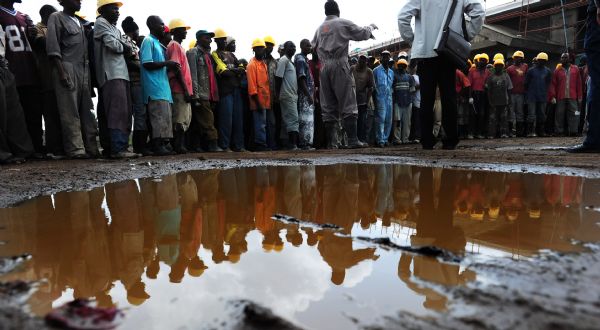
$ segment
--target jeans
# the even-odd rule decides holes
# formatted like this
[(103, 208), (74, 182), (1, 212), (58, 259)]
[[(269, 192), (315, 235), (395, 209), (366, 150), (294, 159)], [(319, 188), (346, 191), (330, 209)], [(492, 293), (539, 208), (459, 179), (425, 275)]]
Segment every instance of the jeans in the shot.
[(110, 150), (112, 154), (116, 154), (120, 152), (127, 151), (129, 144), (129, 133), (122, 131), (118, 129), (109, 129), (110, 135)]
[(376, 139), (378, 144), (385, 144), (388, 140), (391, 133), (392, 121), (392, 117), (393, 113), (392, 110), (393, 104), (392, 100), (391, 95), (389, 97), (379, 98), (377, 99), (376, 120)]
[(276, 148), (276, 143), (275, 116), (272, 110), (252, 110), (254, 127), (254, 141), (257, 146), (267, 147), (272, 149)]
[(525, 122), (525, 118), (524, 107), (525, 98), (523, 94), (511, 94), (511, 103), (509, 116), (508, 118), (509, 122), (515, 121), (521, 123)]
[(394, 142), (399, 143), (399, 142), (404, 143), (408, 143), (410, 134), (411, 114), (411, 106), (403, 107), (398, 106), (400, 105), (394, 104), (396, 115), (394, 119), (396, 122), (394, 132)]
[(358, 105), (358, 110), (357, 131), (357, 135), (359, 140), (363, 142), (367, 142), (367, 127), (368, 109), (366, 104), (362, 105)]
[(144, 104), (142, 88), (139, 82), (131, 83), (130, 88), (132, 102), (134, 122), (134, 131), (148, 131), (147, 116), (147, 110)]
[(528, 108), (527, 123), (533, 124), (537, 122), (539, 125), (543, 125), (546, 121), (547, 113), (546, 111), (547, 107), (547, 102), (528, 102)]
[(231, 147), (236, 150), (240, 150), (244, 148), (243, 115), (242, 111), (243, 107), (240, 89), (236, 87), (231, 94), (225, 96), (220, 99), (218, 120), (219, 136), (219, 144), (222, 149), (228, 149)]
[(487, 96), (484, 92), (478, 91), (474, 91), (473, 96), (474, 102), (473, 107), (475, 110), (470, 112), (472, 115), (470, 120), (471, 130), (472, 134), (480, 136), (484, 136), (487, 127), (486, 123), (487, 109), (488, 105)]
[[(580, 112), (579, 114), (578, 104), (576, 100), (568, 99), (558, 100), (556, 107), (555, 116), (555, 122), (554, 133), (559, 134), (564, 134), (566, 129), (566, 134), (576, 134), (578, 130)], [(564, 122), (566, 117), (566, 123)]]

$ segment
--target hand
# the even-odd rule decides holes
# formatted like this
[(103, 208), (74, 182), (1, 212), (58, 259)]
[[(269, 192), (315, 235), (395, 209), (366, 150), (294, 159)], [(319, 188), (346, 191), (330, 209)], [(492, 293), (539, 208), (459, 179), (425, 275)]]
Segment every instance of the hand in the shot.
[(474, 103), (474, 98), (469, 98), (469, 104), (473, 105)]
[(187, 93), (186, 92), (184, 98), (187, 104), (188, 103), (192, 103), (192, 100), (193, 102), (192, 96)]
[(370, 27), (374, 30), (378, 30), (378, 29), (377, 25), (373, 24), (371, 24)]
[(172, 61), (168, 61), (167, 60), (166, 65), (169, 70), (176, 71), (176, 72), (180, 70), (181, 66), (178, 62)]
[(123, 54), (127, 55), (128, 56), (132, 55), (132, 47), (128, 44), (124, 42), (122, 42), (123, 50)]
[(69, 76), (65, 73), (63, 73), (60, 78), (60, 82), (64, 88), (71, 89), (73, 88), (73, 84)]
[(551, 103), (553, 104), (557, 104), (557, 102), (556, 98), (552, 98)]

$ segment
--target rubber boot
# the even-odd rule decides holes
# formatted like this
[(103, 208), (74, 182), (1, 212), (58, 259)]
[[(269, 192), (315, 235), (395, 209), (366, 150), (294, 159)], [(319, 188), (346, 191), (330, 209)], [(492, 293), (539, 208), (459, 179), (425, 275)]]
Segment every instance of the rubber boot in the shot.
[(139, 130), (141, 131), (135, 131), (134, 130), (132, 139), (133, 145), (133, 149), (135, 153), (140, 154), (144, 156), (150, 156), (153, 154), (148, 145), (147, 138), (148, 140), (148, 133), (147, 131), (143, 131)]
[(516, 125), (516, 131), (517, 137), (525, 137), (525, 130), (524, 123), (522, 122), (517, 122)]
[(165, 146), (163, 139), (159, 138), (156, 138), (152, 140), (152, 144), (153, 152), (156, 156), (163, 156), (170, 155), (171, 153)]
[(188, 153), (188, 151), (185, 146), (185, 132), (183, 126), (179, 125), (176, 125), (173, 135), (174, 137), (172, 141), (173, 149), (177, 154), (184, 154)]
[(538, 121), (537, 126), (537, 132), (536, 132), (538, 137), (546, 137), (545, 128), (545, 124), (543, 123), (539, 123)]
[(326, 149), (338, 149), (338, 143), (337, 126), (335, 122), (326, 122), (324, 123), (325, 129), (326, 145)]
[(343, 120), (343, 126), (347, 136), (348, 142), (347, 149), (352, 149), (365, 148), (366, 146), (364, 143), (360, 142), (357, 136), (357, 117), (350, 117)]
[(207, 151), (212, 153), (219, 152), (223, 152), (225, 151), (218, 146), (218, 142), (217, 140), (213, 140), (208, 142), (208, 146)]
[(527, 137), (537, 137), (536, 131), (536, 127), (535, 123), (527, 123)]
[(288, 133), (288, 144), (287, 149), (293, 151), (298, 150), (299, 133), (297, 132), (292, 132)]

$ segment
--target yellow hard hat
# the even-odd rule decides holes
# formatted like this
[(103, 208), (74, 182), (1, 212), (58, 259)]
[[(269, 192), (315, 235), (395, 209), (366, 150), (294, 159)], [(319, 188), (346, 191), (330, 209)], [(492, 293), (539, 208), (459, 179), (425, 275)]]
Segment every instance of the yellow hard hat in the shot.
[(75, 12), (75, 16), (79, 17), (80, 18), (85, 20), (86, 18), (86, 16), (81, 14), (81, 12), (77, 11), (79, 12)]
[(476, 54), (474, 58), (474, 62), (478, 61), (481, 57), (481, 54)]
[(480, 59), (479, 57), (480, 61), (482, 59), (486, 59), (489, 63), (489, 59), (490, 60), (488, 55), (486, 53), (482, 53), (481, 55), (480, 53)]
[(266, 47), (265, 41), (263, 39), (257, 38), (258, 39), (254, 39), (252, 43), (252, 48), (261, 47)]
[(124, 4), (120, 1), (114, 0), (98, 0), (97, 3), (97, 9), (99, 9), (104, 6), (110, 4), (115, 4), (119, 7), (120, 7)]
[(171, 20), (168, 26), (170, 30), (172, 30), (178, 28), (185, 28), (185, 30), (190, 30), (191, 28), (190, 26), (186, 25), (184, 21), (181, 19), (175, 19)]
[(523, 52), (521, 51), (517, 51), (513, 54), (513, 58), (517, 58), (518, 57), (523, 58), (525, 57)]
[(197, 40), (192, 40), (189, 45), (189, 49), (194, 49), (192, 48), (196, 47), (197, 43)]
[(264, 42), (267, 43), (269, 43), (274, 45), (276, 44), (275, 39), (271, 36), (267, 36), (264, 38)]
[(503, 65), (504, 67), (505, 63), (503, 59), (495, 59), (494, 62), (494, 66), (497, 65)]
[(493, 60), (495, 61), (499, 59), (500, 59), (504, 60), (505, 58), (503, 54), (499, 53), (497, 53), (496, 55), (495, 53)]
[(228, 36), (226, 32), (222, 29), (220, 28), (216, 28), (214, 32), (215, 36), (213, 37), (216, 39), (226, 38)]
[(401, 59), (399, 60), (398, 60), (396, 64), (398, 65), (398, 66), (402, 64), (403, 65), (407, 66), (408, 68), (408, 63), (405, 59)]
[(544, 60), (548, 61), (549, 58), (547, 53), (543, 52), (542, 52), (538, 54), (536, 58), (538, 60)]

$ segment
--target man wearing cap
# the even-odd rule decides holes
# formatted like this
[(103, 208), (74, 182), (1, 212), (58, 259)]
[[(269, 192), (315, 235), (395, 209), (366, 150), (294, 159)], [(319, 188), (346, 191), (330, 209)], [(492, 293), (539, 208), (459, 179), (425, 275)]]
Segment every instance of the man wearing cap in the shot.
[(204, 30), (199, 30), (196, 34), (197, 45), (187, 52), (187, 56), (191, 74), (193, 91), (192, 96), (192, 122), (190, 132), (188, 135), (188, 145), (192, 147), (194, 151), (202, 152), (201, 139), (207, 144), (207, 151), (212, 152), (219, 152), (224, 151), (218, 147), (218, 133), (214, 125), (214, 110), (219, 100), (219, 92), (212, 58), (210, 45), (215, 34)]
[[(582, 82), (580, 76), (579, 68), (571, 63), (570, 57), (568, 53), (561, 54), (561, 66), (556, 68), (554, 72), (550, 90), (551, 103), (556, 104), (554, 134), (557, 136), (562, 136), (566, 133), (567, 136), (574, 136), (578, 134), (580, 110), (582, 99)], [(565, 116), (566, 120), (567, 125), (565, 125)]]
[(343, 121), (343, 126), (348, 138), (348, 147), (353, 148), (358, 148), (366, 146), (357, 139), (357, 124), (358, 110), (354, 85), (354, 80), (348, 62), (348, 53), (349, 41), (361, 41), (373, 38), (372, 31), (378, 28), (373, 24), (366, 27), (360, 27), (348, 20), (340, 18), (340, 10), (336, 1), (328, 0), (325, 4), (325, 20), (316, 32), (312, 44), (313, 48), (317, 50), (318, 56), (323, 65), (321, 72), (320, 98), (327, 139), (328, 148), (336, 148), (336, 124), (341, 117)]
[(276, 73), (278, 60), (274, 58), (272, 54), (274, 50), (276, 43), (275, 39), (271, 36), (266, 36), (264, 40), (266, 47), (265, 52), (265, 56), (264, 60), (267, 65), (269, 75), (269, 79), (271, 96), (271, 109), (273, 113), (275, 120), (275, 134), (274, 138), (276, 142), (279, 140), (279, 135), (281, 131), (281, 124), (282, 120), (281, 115), (281, 111), (278, 100), (275, 96), (275, 75)]
[(381, 52), (381, 58), (380, 65), (373, 70), (376, 96), (376, 142), (381, 149), (388, 144), (388, 140), (391, 133), (392, 125), (393, 93), (394, 71), (389, 66), (391, 54), (388, 50)]
[(469, 72), (468, 76), (471, 86), (471, 97), (468, 102), (473, 105), (474, 111), (471, 112), (470, 126), (470, 133), (482, 140), (485, 136), (487, 124), (486, 119), (488, 112), (488, 102), (485, 90), (485, 84), (491, 73), (487, 68), (489, 58), (487, 54), (481, 54), (477, 62), (477, 68)]
[(407, 72), (408, 64), (407, 59), (401, 58), (397, 63), (397, 69), (395, 73), (393, 89), (394, 109), (394, 113), (393, 117), (394, 121), (394, 128), (393, 141), (396, 145), (409, 143), (411, 117), (411, 108), (412, 100), (411, 93), (414, 89), (414, 81), (412, 76)]
[(374, 87), (374, 80), (373, 71), (367, 66), (368, 54), (365, 52), (359, 54), (358, 64), (352, 67), (352, 72), (356, 86), (356, 97), (358, 109), (357, 134), (359, 140), (364, 143), (368, 143), (369, 132), (367, 123), (368, 115), (368, 104), (370, 99), (371, 99)]
[(296, 69), (292, 62), (292, 58), (296, 52), (296, 47), (293, 42), (287, 41), (284, 45), (285, 55), (279, 59), (276, 74), (276, 97), (278, 97), (281, 108), (282, 118), (282, 131), (286, 132), (288, 136), (288, 144), (287, 148), (290, 150), (297, 150), (299, 139), (298, 97), (298, 85)]
[(308, 56), (312, 51), (312, 47), (310, 41), (307, 39), (303, 39), (300, 44), (301, 52), (294, 57), (294, 64), (296, 68), (296, 72), (298, 79), (298, 105), (299, 127), (299, 147), (306, 150), (310, 149), (313, 145), (314, 133), (314, 80), (310, 70)]
[(167, 59), (174, 62), (179, 63), (181, 69), (175, 72), (170, 72), (169, 79), (173, 101), (173, 139), (172, 144), (173, 148), (177, 153), (182, 154), (187, 153), (185, 138), (185, 133), (189, 128), (191, 121), (191, 95), (193, 92), (192, 81), (189, 64), (186, 56), (186, 52), (182, 45), (183, 40), (187, 39), (187, 32), (190, 28), (180, 19), (173, 19), (169, 24), (170, 31), (173, 36), (173, 40), (169, 44), (167, 48)]
[[(131, 53), (132, 49), (124, 40), (116, 25), (119, 17), (119, 9), (123, 3), (113, 0), (98, 0), (98, 10), (100, 16), (96, 21), (94, 31), (94, 41), (95, 65), (100, 95), (99, 99), (98, 114), (101, 142), (105, 155), (114, 158), (127, 158), (135, 155), (128, 152), (129, 140), (132, 124), (132, 110), (129, 77), (125, 55)], [(108, 143), (102, 143), (105, 138)]]
[(173, 102), (167, 70), (174, 71), (178, 71), (180, 67), (179, 63), (167, 60), (165, 56), (165, 49), (160, 40), (164, 38), (165, 34), (165, 25), (161, 18), (157, 16), (150, 16), (147, 20), (147, 25), (150, 31), (150, 35), (143, 40), (140, 55), (140, 60), (142, 64), (141, 75), (144, 103), (146, 104), (152, 130), (152, 142), (153, 152), (157, 155), (166, 155), (170, 153), (166, 146), (173, 137), (172, 124), (172, 114), (171, 105)]
[(48, 34), (46, 44), (47, 53), (53, 64), (53, 80), (55, 88), (60, 118), (64, 151), (68, 157), (81, 159), (100, 156), (97, 143), (97, 123), (92, 112), (93, 104), (91, 100), (88, 43), (84, 29), (75, 14), (81, 7), (80, 1), (68, 0), (62, 0), (61, 4), (63, 11), (52, 14), (48, 21)]
[(503, 139), (508, 137), (508, 129), (507, 108), (510, 103), (510, 92), (513, 88), (510, 78), (504, 69), (504, 60), (498, 58), (494, 63), (494, 73), (487, 80), (485, 85), (487, 92), (487, 97), (490, 107), (488, 122), (488, 138), (492, 139), (496, 137), (498, 127), (500, 127), (500, 135)]
[(255, 39), (252, 44), (252, 48), (256, 57), (251, 59), (247, 67), (246, 72), (248, 83), (248, 93), (250, 100), (250, 109), (253, 115), (254, 129), (254, 141), (256, 145), (256, 151), (267, 151), (275, 147), (275, 119), (273, 113), (270, 109), (272, 103), (271, 99), (268, 68), (264, 60), (266, 45), (262, 39)]
[(513, 87), (511, 94), (511, 102), (509, 116), (509, 125), (514, 121), (516, 124), (516, 129), (514, 126), (509, 132), (513, 138), (515, 129), (517, 137), (524, 137), (524, 133), (525, 129), (524, 125), (525, 119), (524, 107), (525, 101), (525, 77), (529, 68), (527, 64), (524, 61), (524, 53), (521, 51), (516, 51), (513, 56), (514, 64), (507, 68), (507, 72), (511, 80)]
[(548, 59), (548, 55), (542, 52), (536, 56), (536, 65), (527, 72), (524, 83), (526, 92), (526, 100), (528, 104), (528, 112), (526, 120), (526, 133), (528, 137), (535, 137), (539, 135), (545, 136), (546, 108), (547, 108), (548, 94), (552, 79), (552, 72), (546, 66)]

